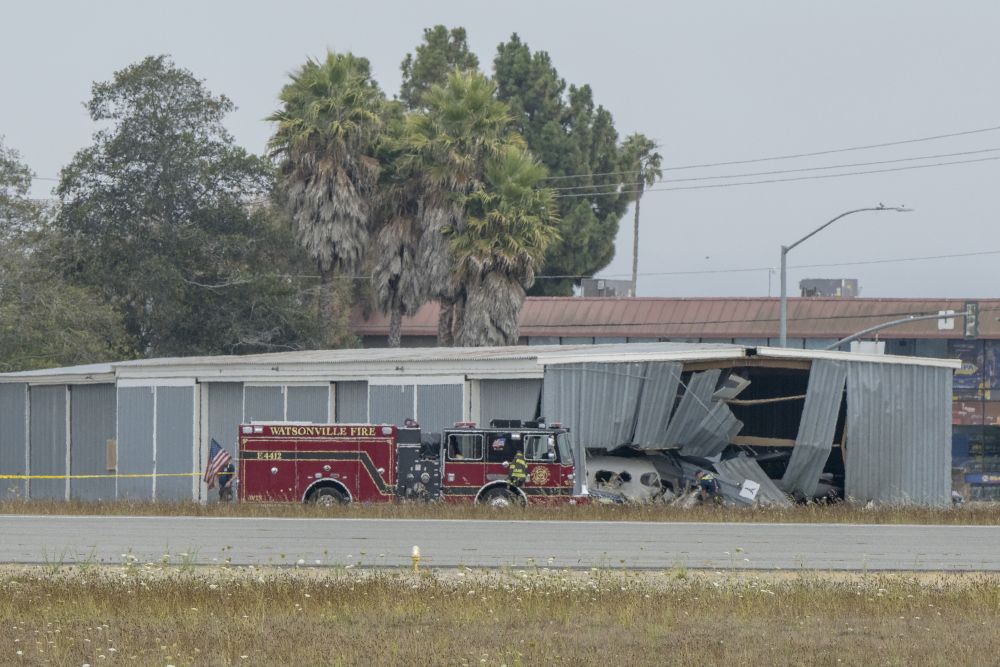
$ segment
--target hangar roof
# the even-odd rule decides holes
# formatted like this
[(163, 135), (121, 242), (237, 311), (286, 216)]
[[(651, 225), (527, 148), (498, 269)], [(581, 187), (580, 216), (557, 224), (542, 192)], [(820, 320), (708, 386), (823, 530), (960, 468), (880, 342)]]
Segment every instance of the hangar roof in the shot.
[(206, 381), (284, 382), (434, 376), (462, 376), (472, 378), (516, 377), (541, 377), (544, 366), (585, 361), (629, 361), (662, 360), (686, 362), (728, 360), (751, 357), (779, 360), (841, 359), (846, 361), (960, 368), (959, 361), (888, 355), (869, 355), (854, 353), (717, 344), (667, 343), (621, 343), (617, 344), (554, 345), (472, 348), (402, 348), (317, 350), (245, 355), (159, 358), (34, 371), (0, 374), (0, 382), (25, 382), (36, 384), (106, 382), (124, 379), (132, 381), (161, 378), (188, 378)]

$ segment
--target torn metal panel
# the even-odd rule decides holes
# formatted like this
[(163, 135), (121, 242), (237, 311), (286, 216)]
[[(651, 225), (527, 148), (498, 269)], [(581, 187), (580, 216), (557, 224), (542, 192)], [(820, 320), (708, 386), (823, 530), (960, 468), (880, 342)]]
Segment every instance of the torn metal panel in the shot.
[(787, 469), (782, 479), (782, 486), (786, 492), (799, 492), (808, 498), (813, 497), (822, 472), (831, 451), (847, 375), (847, 363), (838, 361), (820, 359), (813, 362), (809, 377), (805, 401), (796, 440)]
[(755, 501), (761, 505), (775, 505), (785, 507), (793, 505), (789, 499), (767, 475), (757, 462), (752, 458), (742, 455), (722, 461), (714, 465), (720, 477), (737, 485), (742, 485), (744, 480), (751, 480), (760, 485)]
[(714, 457), (722, 452), (730, 442), (733, 437), (742, 429), (743, 424), (732, 412), (726, 403), (713, 403), (710, 410), (699, 423), (691, 435), (681, 441), (681, 454), (688, 456), (696, 456), (704, 458)]
[(712, 369), (692, 374), (677, 408), (672, 417), (662, 438), (662, 447), (671, 447), (678, 446), (690, 438), (711, 408), (712, 396), (715, 390), (721, 373), (721, 369)]
[(847, 497), (861, 501), (939, 505), (949, 504), (951, 487), (951, 369), (926, 366), (909, 366), (872, 363), (850, 363), (847, 377), (847, 416), (845, 462), (845, 492)]
[(646, 362), (623, 362), (619, 363), (578, 363), (547, 366), (544, 372), (543, 395), (543, 413), (549, 420), (562, 422), (574, 432), (574, 441), (587, 448), (611, 448), (630, 442), (635, 428), (636, 407), (646, 370)]
[(663, 437), (666, 430), (675, 404), (683, 365), (675, 362), (650, 361), (647, 366), (645, 379), (637, 412), (635, 433), (633, 443), (641, 447), (658, 448), (663, 446)]
[[(752, 501), (740, 495), (742, 480), (738, 483), (734, 483), (731, 479), (716, 476), (718, 484), (719, 495), (727, 502), (738, 506), (752, 504)], [(705, 466), (700, 465), (688, 460), (679, 459), (678, 461), (683, 473), (682, 479), (685, 485), (693, 485), (699, 471), (707, 471), (711, 472), (714, 465), (709, 462), (705, 462)]]

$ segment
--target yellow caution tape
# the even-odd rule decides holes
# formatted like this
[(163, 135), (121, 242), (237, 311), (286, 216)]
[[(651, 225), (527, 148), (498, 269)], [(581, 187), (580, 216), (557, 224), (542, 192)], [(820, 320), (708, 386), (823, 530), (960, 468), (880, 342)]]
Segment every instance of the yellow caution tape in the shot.
[(184, 477), (199, 476), (203, 473), (197, 472), (191, 473), (166, 473), (144, 474), (114, 474), (92, 475), (10, 475), (4, 474), (0, 475), (0, 479), (15, 479), (19, 480), (42, 479), (70, 479), (135, 478), (170, 477)]

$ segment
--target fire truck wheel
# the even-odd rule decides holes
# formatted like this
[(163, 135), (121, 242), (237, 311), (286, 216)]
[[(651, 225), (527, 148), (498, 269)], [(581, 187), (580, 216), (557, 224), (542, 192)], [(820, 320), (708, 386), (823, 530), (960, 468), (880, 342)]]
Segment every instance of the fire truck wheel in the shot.
[(345, 495), (337, 489), (329, 487), (316, 489), (310, 496), (310, 501), (319, 506), (328, 507), (332, 507), (338, 505), (347, 503), (347, 499)]
[(489, 507), (500, 509), (508, 508), (521, 503), (520, 499), (512, 492), (503, 488), (495, 488), (485, 493), (480, 500), (481, 503)]

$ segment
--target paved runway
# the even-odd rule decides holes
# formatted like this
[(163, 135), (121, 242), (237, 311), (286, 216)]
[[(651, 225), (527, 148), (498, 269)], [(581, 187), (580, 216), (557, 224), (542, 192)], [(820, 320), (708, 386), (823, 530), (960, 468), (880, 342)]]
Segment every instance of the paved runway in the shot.
[(485, 567), (538, 565), (557, 567), (760, 569), (1000, 571), (1000, 526), (884, 526), (825, 524), (668, 523), (541, 521), (481, 521), (137, 517), (23, 516), (0, 516), (0, 563), (89, 562), (121, 563), (125, 553), (143, 562), (160, 560), (169, 553), (173, 562), (186, 560), (208, 565), (228, 560), (237, 565), (297, 564), (335, 566), (396, 566), (409, 564), (412, 546), (419, 544), (425, 567)]

